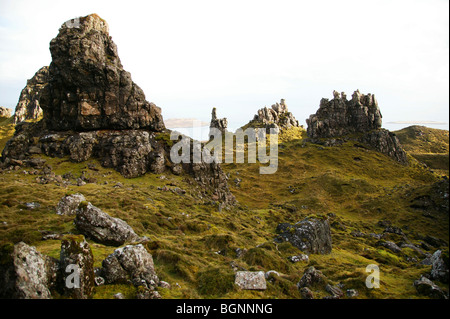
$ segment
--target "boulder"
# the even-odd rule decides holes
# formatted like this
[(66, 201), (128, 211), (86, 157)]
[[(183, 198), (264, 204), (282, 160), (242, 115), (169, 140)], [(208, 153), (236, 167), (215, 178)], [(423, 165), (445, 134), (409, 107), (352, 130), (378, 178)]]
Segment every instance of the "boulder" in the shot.
[(141, 243), (136, 245), (129, 245), (117, 249), (102, 262), (102, 273), (107, 284), (118, 283), (131, 283), (136, 286), (142, 286), (147, 289), (154, 290), (158, 286), (160, 282), (155, 270), (152, 256)]
[(402, 250), (398, 245), (393, 242), (389, 241), (380, 241), (376, 243), (377, 246), (381, 246), (384, 247), (397, 254), (401, 252)]
[(337, 286), (333, 286), (329, 284), (327, 284), (325, 288), (326, 291), (330, 293), (333, 298), (338, 299), (342, 298), (344, 295), (343, 291), (338, 287)]
[(333, 92), (334, 98), (330, 100), (324, 98), (320, 101), (320, 105), (318, 111), (307, 119), (307, 133), (311, 142), (322, 144), (328, 146), (340, 145), (347, 140), (351, 140), (368, 145), (371, 148), (389, 156), (402, 164), (407, 164), (407, 155), (395, 134), (381, 128), (382, 122), (382, 116), (376, 99), (373, 94), (361, 94), (358, 90), (353, 93), (351, 100), (347, 100), (346, 93)]
[(16, 106), (15, 111), (13, 122), (16, 124), (23, 121), (28, 120), (34, 120), (38, 119), (42, 116), (43, 112), (40, 105), (40, 98), (44, 89), (47, 85), (49, 80), (49, 66), (44, 66), (36, 72), (34, 76), (28, 80), (26, 85), (21, 92), (18, 102)]
[(419, 280), (415, 280), (413, 284), (417, 291), (420, 295), (424, 295), (434, 299), (448, 299), (448, 296), (443, 292), (441, 288), (440, 288), (430, 280), (427, 278), (423, 276), (421, 276)]
[[(437, 280), (443, 283), (447, 283), (449, 282), (449, 278), (448, 255), (444, 257), (442, 252), (441, 250), (437, 250), (431, 257), (430, 261), (432, 266), (430, 276), (431, 274), (431, 279), (436, 280)], [(445, 263), (444, 258), (448, 258), (447, 259)]]
[(65, 296), (75, 299), (88, 299), (92, 297), (95, 285), (94, 258), (90, 246), (82, 235), (67, 235), (61, 240), (60, 262), (59, 260), (61, 279), (62, 291)]
[(117, 48), (109, 34), (108, 24), (95, 13), (87, 16), (78, 18), (76, 27), (65, 23), (60, 28), (57, 36), (50, 43), (50, 49), (52, 60), (48, 70), (49, 74), (49, 83), (43, 90), (40, 101), (47, 127), (53, 130), (69, 130), (73, 129), (83, 131), (105, 129), (147, 129), (155, 131), (160, 131), (165, 129), (161, 113), (161, 109), (154, 104), (147, 101), (141, 88), (132, 81), (130, 73), (124, 70), (118, 55)]
[(56, 275), (58, 267), (58, 262), (53, 259), (38, 252), (35, 247), (27, 245), (23, 242), (19, 242), (13, 246), (3, 247), (1, 252), (0, 273), (0, 298), (27, 299), (51, 299), (51, 289), (56, 285)]
[(59, 215), (75, 215), (78, 207), (81, 202), (86, 201), (85, 197), (81, 194), (77, 193), (78, 194), (69, 195), (65, 195), (59, 202), (56, 208), (56, 213)]
[(97, 242), (105, 245), (120, 246), (127, 242), (138, 241), (140, 238), (128, 224), (121, 219), (112, 217), (98, 208), (87, 202), (82, 202), (77, 209), (74, 223), (79, 232)]
[(314, 293), (307, 287), (303, 287), (298, 290), (300, 290), (300, 294), (303, 299), (314, 299)]
[(320, 270), (315, 269), (315, 267), (311, 266), (304, 273), (302, 277), (298, 283), (297, 284), (298, 289), (300, 289), (304, 287), (308, 287), (310, 288), (317, 285), (321, 285), (326, 283), (326, 278)]
[(309, 254), (329, 254), (332, 249), (332, 243), (330, 227), (327, 220), (315, 218), (307, 218), (293, 225), (286, 223), (279, 224), (277, 227), (277, 232), (279, 233), (278, 240), (281, 241), (287, 241), (302, 251)]
[(264, 290), (268, 287), (266, 286), (265, 273), (262, 271), (255, 272), (249, 271), (237, 271), (235, 277), (235, 284), (240, 288), (246, 290)]

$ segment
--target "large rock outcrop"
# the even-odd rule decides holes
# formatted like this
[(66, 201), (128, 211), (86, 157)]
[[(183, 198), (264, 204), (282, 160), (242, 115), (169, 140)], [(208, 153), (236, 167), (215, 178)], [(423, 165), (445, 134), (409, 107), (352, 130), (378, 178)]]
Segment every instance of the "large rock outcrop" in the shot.
[(292, 127), (300, 127), (299, 123), (288, 109), (284, 99), (281, 99), (280, 103), (275, 103), (269, 108), (265, 107), (258, 110), (256, 115), (254, 117), (245, 127), (266, 128), (267, 131), (271, 128), (277, 128), (280, 130), (288, 129)]
[(13, 120), (15, 124), (27, 120), (34, 120), (38, 119), (42, 116), (43, 112), (40, 104), (40, 100), (42, 93), (47, 85), (49, 80), (49, 66), (44, 66), (36, 72), (32, 78), (28, 80), (26, 85), (21, 92), (18, 103), (15, 109), (14, 120)]
[(7, 142), (2, 154), (2, 160), (5, 165), (31, 165), (31, 155), (40, 153), (54, 157), (68, 157), (75, 162), (82, 162), (92, 158), (98, 158), (104, 167), (114, 168), (127, 178), (142, 176), (148, 172), (159, 173), (170, 170), (175, 174), (186, 172), (199, 182), (202, 196), (210, 194), (214, 201), (218, 201), (227, 205), (236, 203), (228, 187), (225, 176), (219, 164), (193, 163), (176, 164), (171, 161), (170, 150), (174, 142), (170, 140), (170, 131), (165, 129), (160, 109), (153, 104), (146, 101), (143, 91), (131, 80), (130, 74), (123, 69), (114, 43), (108, 33), (108, 26), (104, 20), (94, 14), (78, 19), (77, 23), (62, 25), (56, 38), (51, 41), (50, 46), (52, 61), (48, 70), (48, 83), (41, 92), (39, 102), (43, 110), (43, 120), (36, 123), (18, 123), (14, 137)]
[(148, 129), (159, 132), (165, 128), (159, 107), (147, 101), (141, 88), (132, 81), (130, 73), (124, 70), (118, 55), (117, 48), (109, 34), (108, 23), (95, 14), (80, 18), (77, 26), (62, 24), (58, 34), (50, 43), (50, 48), (52, 59), (49, 69), (49, 82), (42, 93), (41, 106), (44, 112), (44, 118), (49, 129), (56, 130), (138, 129)]
[(10, 118), (11, 116), (11, 110), (5, 107), (1, 106), (0, 107), (0, 119), (3, 118)]
[(346, 141), (351, 139), (367, 145), (371, 148), (387, 155), (399, 162), (403, 164), (407, 164), (407, 156), (395, 134), (381, 128), (382, 122), (382, 116), (375, 95), (369, 93), (367, 95), (360, 93), (358, 89), (352, 94), (352, 98), (348, 101), (345, 93), (333, 92), (334, 98), (331, 100), (324, 98), (320, 101), (320, 105), (318, 111), (307, 119), (307, 133), (310, 141), (328, 146), (339, 145)]
[(216, 112), (216, 108), (214, 107), (212, 110), (211, 120), (210, 125), (210, 131), (209, 135), (211, 136), (212, 134), (211, 129), (218, 129), (223, 135), (226, 131), (227, 133), (227, 127), (228, 123), (227, 118), (217, 118)]

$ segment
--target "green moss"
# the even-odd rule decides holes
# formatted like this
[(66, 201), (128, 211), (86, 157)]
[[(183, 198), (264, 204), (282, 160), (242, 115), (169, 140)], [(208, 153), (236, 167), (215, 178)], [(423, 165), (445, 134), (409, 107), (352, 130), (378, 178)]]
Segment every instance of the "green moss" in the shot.
[(208, 267), (204, 270), (200, 271), (197, 275), (196, 280), (197, 290), (202, 296), (212, 298), (221, 296), (233, 290), (234, 288), (234, 279), (235, 275), (231, 269), (225, 269), (221, 267)]

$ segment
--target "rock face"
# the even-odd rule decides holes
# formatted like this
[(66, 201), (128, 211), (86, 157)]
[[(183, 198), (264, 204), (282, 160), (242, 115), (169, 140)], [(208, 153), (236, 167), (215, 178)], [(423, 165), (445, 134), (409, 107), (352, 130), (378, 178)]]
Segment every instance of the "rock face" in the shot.
[(11, 116), (11, 110), (8, 108), (1, 106), (0, 107), (0, 118), (10, 118)]
[(331, 252), (332, 248), (332, 244), (330, 227), (328, 221), (314, 218), (307, 218), (293, 225), (286, 223), (279, 224), (277, 227), (277, 233), (279, 233), (278, 241), (287, 241), (302, 251), (307, 253), (318, 254), (327, 254)]
[[(363, 143), (376, 150), (389, 156), (402, 164), (407, 164), (407, 156), (395, 134), (381, 128), (382, 122), (382, 116), (375, 96), (371, 94), (361, 94), (358, 90), (353, 93), (351, 100), (347, 100), (345, 93), (333, 92), (334, 98), (331, 100), (324, 98), (320, 101), (320, 106), (317, 112), (311, 115), (306, 121), (308, 126), (307, 133), (311, 141), (329, 146), (338, 145), (350, 139)], [(320, 139), (327, 139), (327, 141), (320, 141)]]
[(206, 195), (225, 205), (234, 205), (236, 201), (228, 187), (225, 175), (219, 164), (193, 163), (176, 164), (171, 162), (170, 151), (173, 143), (170, 139), (170, 130), (165, 130), (160, 108), (146, 101), (143, 91), (132, 81), (129, 73), (123, 70), (116, 47), (108, 33), (108, 27), (105, 21), (95, 14), (79, 18), (78, 24), (63, 24), (57, 37), (50, 42), (52, 61), (48, 70), (48, 84), (43, 86), (40, 96), (39, 103), (43, 110), (43, 120), (36, 123), (18, 123), (14, 137), (7, 142), (2, 154), (2, 161), (7, 165), (32, 165), (34, 159), (30, 155), (42, 153), (52, 157), (62, 157), (69, 156), (72, 161), (81, 162), (93, 157), (98, 158), (103, 166), (114, 168), (127, 178), (142, 176), (148, 172), (159, 173), (170, 170), (179, 176), (183, 171), (192, 175), (199, 183), (201, 196)]
[(75, 215), (78, 207), (81, 202), (86, 200), (84, 196), (81, 194), (74, 194), (72, 195), (67, 195), (62, 198), (58, 204), (56, 209), (56, 213), (59, 215)]
[(432, 267), (431, 272), (431, 279), (440, 281), (443, 283), (448, 283), (449, 281), (449, 275), (448, 258), (448, 254), (447, 257), (447, 265), (443, 258), (443, 255), (441, 250), (437, 250), (431, 257), (431, 263)]
[(159, 132), (165, 128), (161, 114), (161, 110), (155, 105), (146, 101), (145, 96), (141, 88), (132, 81), (130, 73), (124, 70), (118, 55), (117, 48), (109, 35), (109, 28), (106, 22), (95, 14), (79, 18), (79, 23), (75, 26), (62, 25), (56, 38), (51, 41), (50, 48), (52, 59), (49, 69), (49, 82), (42, 93), (41, 100), (41, 106), (44, 112), (44, 116), (48, 129), (56, 130), (134, 129), (147, 129)]
[(270, 108), (265, 107), (257, 111), (257, 113), (251, 121), (246, 126), (253, 127), (264, 127), (267, 129), (274, 128), (278, 128), (281, 130), (288, 129), (292, 127), (299, 127), (300, 125), (291, 112), (289, 112), (286, 104), (284, 99), (281, 99), (280, 103), (273, 104)]
[(118, 218), (113, 218), (90, 203), (82, 202), (77, 209), (74, 223), (77, 229), (82, 233), (95, 241), (106, 245), (119, 246), (127, 242), (138, 241), (140, 238), (126, 222)]
[(216, 112), (216, 108), (215, 107), (212, 109), (212, 113), (210, 125), (210, 136), (212, 135), (211, 130), (212, 128), (217, 129), (223, 134), (227, 131), (227, 127), (228, 121), (227, 123), (227, 118), (217, 118)]
[(265, 275), (263, 271), (256, 272), (248, 271), (237, 271), (235, 277), (235, 283), (239, 288), (247, 290), (264, 290), (267, 288), (266, 284)]
[(90, 246), (85, 240), (83, 236), (68, 235), (63, 238), (61, 243), (60, 260), (59, 262), (63, 288), (62, 288), (64, 295), (76, 299), (89, 299), (93, 294), (95, 284), (94, 279), (94, 258)]
[(0, 264), (0, 298), (29, 299), (47, 299), (51, 298), (50, 289), (56, 280), (57, 264), (53, 259), (38, 252), (35, 247), (29, 246), (23, 242), (20, 242), (13, 247), (12, 252), (3, 252), (2, 261)]
[(49, 66), (44, 66), (36, 72), (34, 76), (31, 79), (27, 80), (27, 84), (21, 92), (18, 103), (16, 106), (14, 117), (14, 123), (16, 124), (25, 120), (35, 120), (42, 116), (42, 110), (40, 104), (40, 99), (43, 91), (47, 85), (49, 80)]
[(363, 95), (358, 90), (353, 93), (351, 100), (347, 100), (345, 93), (333, 92), (334, 98), (331, 100), (324, 98), (320, 101), (320, 106), (318, 111), (306, 120), (308, 126), (307, 131), (308, 136), (312, 138), (330, 138), (343, 136), (354, 133), (362, 133), (381, 128), (382, 118), (379, 107), (374, 95), (371, 94)]

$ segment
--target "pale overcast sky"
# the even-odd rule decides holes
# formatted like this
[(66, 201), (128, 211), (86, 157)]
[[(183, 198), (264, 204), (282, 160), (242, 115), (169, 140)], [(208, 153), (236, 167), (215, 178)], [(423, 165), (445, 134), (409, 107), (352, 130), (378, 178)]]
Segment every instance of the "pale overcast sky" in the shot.
[(209, 123), (212, 107), (217, 107), (217, 116), (227, 118), (232, 128), (248, 123), (259, 108), (273, 104), (284, 98), (291, 112), (303, 125), (310, 114), (315, 113), (322, 97), (332, 98), (332, 90), (345, 91), (349, 97), (354, 90), (376, 94), (385, 123), (400, 121), (426, 121), (447, 122), (439, 127), (448, 129), (449, 105), (449, 0), (299, 1), (249, 1), (245, 0), (209, 1), (94, 1), (52, 1), (0, 0), (0, 105), (14, 109), (22, 88), (40, 67), (50, 64), (49, 41), (57, 35), (59, 27), (68, 19), (95, 13), (107, 21), (124, 68), (131, 73), (134, 81), (144, 90), (147, 99), (162, 108), (164, 118), (196, 118)]

